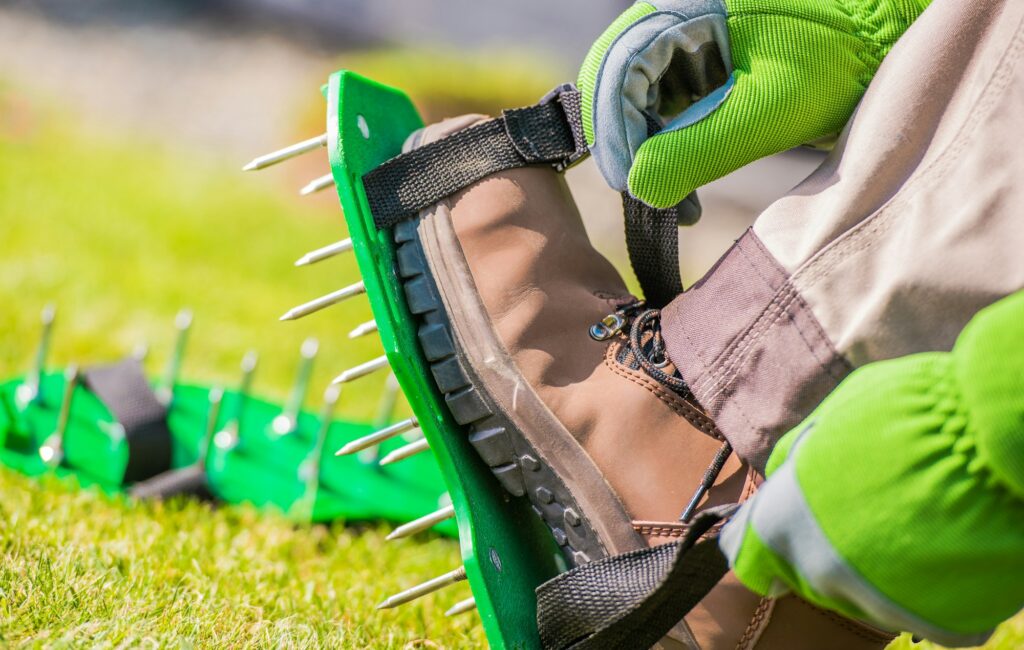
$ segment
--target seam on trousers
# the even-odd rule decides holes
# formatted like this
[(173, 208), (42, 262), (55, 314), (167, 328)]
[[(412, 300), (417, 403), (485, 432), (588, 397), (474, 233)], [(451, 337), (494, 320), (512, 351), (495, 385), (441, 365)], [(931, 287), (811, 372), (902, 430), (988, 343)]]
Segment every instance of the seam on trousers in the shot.
[[(747, 330), (749, 336), (741, 348), (732, 351), (721, 365), (712, 370), (717, 374), (714, 383), (702, 383), (702, 389), (712, 387), (704, 399), (711, 401), (721, 395), (743, 370), (743, 363), (746, 359), (746, 352), (759, 343), (771, 329), (786, 317), (803, 342), (809, 353), (815, 360), (820, 370), (837, 381), (841, 380), (845, 374), (836, 373), (832, 366), (831, 359), (823, 360), (809, 340), (805, 329), (800, 327), (789, 308), (796, 302), (803, 311), (809, 312), (810, 308), (793, 285), (788, 280), (773, 298), (768, 308), (763, 313), (755, 327)], [(816, 338), (837, 358), (844, 360), (818, 325)]]
[[(747, 329), (731, 342), (717, 355), (709, 363), (701, 354), (702, 346), (698, 346), (685, 330), (684, 335), (696, 355), (704, 365), (704, 374), (693, 384), (693, 388), (701, 389), (710, 382), (714, 382), (716, 369), (723, 364), (730, 354), (736, 344), (743, 340), (750, 328)], [(765, 257), (777, 265), (774, 258), (763, 244), (749, 228), (750, 237), (738, 239), (736, 248), (752, 272), (760, 278), (765, 286), (770, 287), (769, 279), (761, 272), (751, 259), (750, 255), (744, 248), (744, 244), (749, 240), (754, 242), (756, 247), (763, 253)], [(772, 307), (772, 301), (770, 301), (755, 322), (755, 326), (767, 311)], [(778, 289), (781, 291), (785, 283)]]
[[(714, 360), (711, 364), (707, 364), (707, 375), (697, 383), (697, 389), (703, 392), (706, 387), (713, 387), (712, 392), (716, 395), (721, 392), (719, 388), (724, 381), (722, 373), (726, 372), (737, 363), (748, 348), (758, 341), (763, 333), (769, 329), (778, 316), (765, 320), (780, 309), (784, 309), (788, 306), (788, 302), (780, 305), (781, 296), (786, 290), (790, 281), (786, 280), (776, 292), (751, 326), (725, 348)], [(739, 251), (752, 267), (756, 269), (741, 245)], [(758, 272), (758, 273), (767, 285), (767, 279)]]
[(843, 261), (856, 254), (868, 250), (876, 245), (881, 237), (893, 224), (893, 215), (913, 197), (944, 179), (956, 157), (969, 143), (972, 136), (992, 110), (1003, 91), (1012, 79), (1016, 65), (1024, 48), (1024, 40), (1021, 29), (1024, 24), (1023, 18), (1019, 23), (1010, 44), (995, 67), (978, 100), (959, 129), (952, 143), (924, 168), (914, 173), (904, 184), (901, 189), (872, 215), (820, 251), (793, 274), (790, 280), (796, 282), (808, 277), (806, 287), (816, 286), (835, 271)]
[[(696, 381), (691, 384), (691, 388), (698, 388), (712, 378), (712, 370), (718, 362), (721, 357), (727, 353), (732, 343), (727, 346), (709, 362), (703, 355), (703, 346), (697, 345), (691, 336), (688, 330), (683, 330), (683, 335), (694, 354), (702, 365), (701, 372)], [(768, 279), (761, 273), (743, 248), (744, 236), (735, 241), (735, 247), (752, 272), (759, 276), (765, 286), (770, 286)], [(770, 260), (775, 260), (758, 240), (749, 227), (744, 233), (754, 240)], [(718, 266), (717, 262), (706, 277), (712, 275)]]

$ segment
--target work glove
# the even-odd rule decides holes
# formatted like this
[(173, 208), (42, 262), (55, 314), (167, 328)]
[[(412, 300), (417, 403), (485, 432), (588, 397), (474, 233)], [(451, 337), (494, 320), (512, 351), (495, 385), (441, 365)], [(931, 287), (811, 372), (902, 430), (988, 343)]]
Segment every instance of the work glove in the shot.
[(594, 158), (609, 185), (659, 209), (676, 205), (699, 187), (761, 157), (834, 136), (843, 128), (887, 52), (931, 0), (640, 0), (620, 16), (591, 47), (579, 74), (584, 132)]
[(926, 353), (870, 364), (854, 372), (799, 426), (781, 438), (768, 461), (766, 482), (723, 529), (719, 543), (736, 575), (750, 590), (773, 597), (792, 591), (812, 603), (895, 630), (905, 630), (949, 646), (980, 645), (997, 625), (1024, 606), (1024, 291), (981, 311), (963, 331), (951, 353)]

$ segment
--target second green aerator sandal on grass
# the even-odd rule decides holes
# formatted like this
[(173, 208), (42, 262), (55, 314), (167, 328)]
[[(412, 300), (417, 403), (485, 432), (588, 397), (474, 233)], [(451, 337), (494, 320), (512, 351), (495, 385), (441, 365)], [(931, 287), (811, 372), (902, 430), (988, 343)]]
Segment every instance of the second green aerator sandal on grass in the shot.
[[(398, 388), (391, 380), (375, 422), (353, 422), (333, 418), (339, 390), (330, 388), (320, 414), (302, 410), (316, 344), (310, 339), (303, 347), (298, 377), (288, 403), (283, 406), (249, 395), (258, 359), (252, 352), (243, 359), (240, 386), (232, 391), (177, 382), (191, 316), (184, 311), (177, 320), (178, 340), (168, 368), (154, 391), (143, 373), (141, 359), (130, 358), (118, 363), (82, 369), (72, 364), (62, 374), (44, 371), (54, 312), (48, 307), (43, 314), (43, 335), (32, 370), (26, 376), (0, 383), (0, 462), (27, 475), (74, 476), (82, 486), (96, 486), (109, 494), (124, 491), (138, 498), (170, 496), (174, 494), (204, 492), (228, 503), (247, 503), (280, 511), (297, 521), (366, 520), (384, 519), (398, 523), (418, 518), (450, 503), (435, 464), (423, 455), (401, 463), (381, 465), (374, 451), (324, 463), (324, 455), (391, 423)], [(382, 453), (399, 452), (407, 443), (399, 438), (387, 442)], [(437, 532), (455, 535), (453, 523), (441, 521)], [(411, 436), (417, 431), (401, 422), (395, 428)]]

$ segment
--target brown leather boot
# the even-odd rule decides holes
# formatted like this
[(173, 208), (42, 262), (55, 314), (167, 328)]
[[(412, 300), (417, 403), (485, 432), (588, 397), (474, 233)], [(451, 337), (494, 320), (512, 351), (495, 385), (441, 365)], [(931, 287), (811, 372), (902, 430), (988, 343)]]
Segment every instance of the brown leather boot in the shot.
[[(679, 519), (709, 467), (722, 459), (724, 441), (661, 352), (656, 312), (645, 314), (610, 263), (592, 247), (564, 180), (552, 169), (535, 167), (492, 175), (396, 227), (399, 265), (412, 311), (421, 314), (420, 339), (437, 383), (456, 419), (470, 429), (470, 440), (506, 490), (517, 496), (527, 496), (572, 565), (677, 539), (688, 529)], [(891, 636), (788, 597), (773, 602), (746, 591), (730, 574), (671, 634), (679, 647), (866, 650), (884, 648)], [(759, 478), (734, 456), (727, 460), (698, 507), (741, 501), (755, 491)], [(467, 115), (429, 127), (411, 136), (407, 149), (437, 139), (484, 119)]]

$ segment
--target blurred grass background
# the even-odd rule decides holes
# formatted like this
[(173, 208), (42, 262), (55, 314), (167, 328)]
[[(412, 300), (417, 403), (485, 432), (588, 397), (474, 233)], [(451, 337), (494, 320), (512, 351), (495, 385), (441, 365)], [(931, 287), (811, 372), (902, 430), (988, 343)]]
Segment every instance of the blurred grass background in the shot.
[[(273, 96), (256, 73), (223, 92), (244, 110), (282, 111), (288, 119), (275, 131), (261, 130), (257, 120), (243, 136), (218, 131), (216, 120), (204, 128), (202, 110), (216, 110), (216, 88), (205, 95), (183, 83), (197, 110), (175, 121), (162, 98), (139, 93), (149, 127), (104, 104), (89, 106), (88, 92), (65, 96), (50, 85), (0, 79), (0, 374), (3, 378), (27, 369), (38, 334), (38, 313), (47, 301), (59, 305), (51, 364), (102, 362), (119, 358), (141, 343), (150, 346), (149, 371), (158, 372), (170, 351), (175, 311), (187, 305), (196, 313), (183, 378), (207, 382), (235, 383), (242, 355), (251, 348), (262, 353), (255, 392), (279, 400), (287, 393), (303, 338), (312, 335), (322, 340), (309, 405), (336, 372), (377, 355), (374, 338), (348, 342), (346, 331), (371, 317), (365, 300), (349, 301), (297, 322), (277, 323), (285, 309), (353, 282), (359, 276), (350, 256), (302, 269), (291, 268), (299, 254), (346, 236), (334, 197), (328, 192), (300, 202), (293, 191), (328, 168), (322, 151), (254, 176), (237, 171), (248, 157), (322, 131), (323, 105), (315, 91), (318, 75), (339, 66), (334, 56), (293, 73), (309, 91), (301, 97)], [(382, 527), (306, 527), (243, 507), (213, 508), (190, 500), (137, 506), (54, 480), (31, 481), (0, 468), (0, 645), (19, 647), (468, 647), (486, 643), (475, 613), (447, 620), (441, 612), (469, 594), (464, 584), (390, 612), (376, 613), (373, 607), (389, 594), (453, 568), (459, 559), (457, 543), (429, 536), (384, 544)], [(530, 103), (567, 76), (564, 68), (514, 51), (493, 51), (483, 58), (434, 47), (345, 53), (341, 64), (409, 91), (428, 119)], [(602, 188), (592, 170), (581, 169), (571, 179), (601, 249), (622, 263), (616, 197)], [(754, 209), (745, 203), (727, 229), (702, 224), (683, 246), (698, 263), (687, 270), (692, 279), (745, 224)], [(338, 408), (341, 415), (360, 418), (372, 415), (384, 376), (355, 382)], [(1024, 619), (1005, 625), (988, 649), (1024, 648)], [(894, 648), (934, 647), (901, 638)]]

